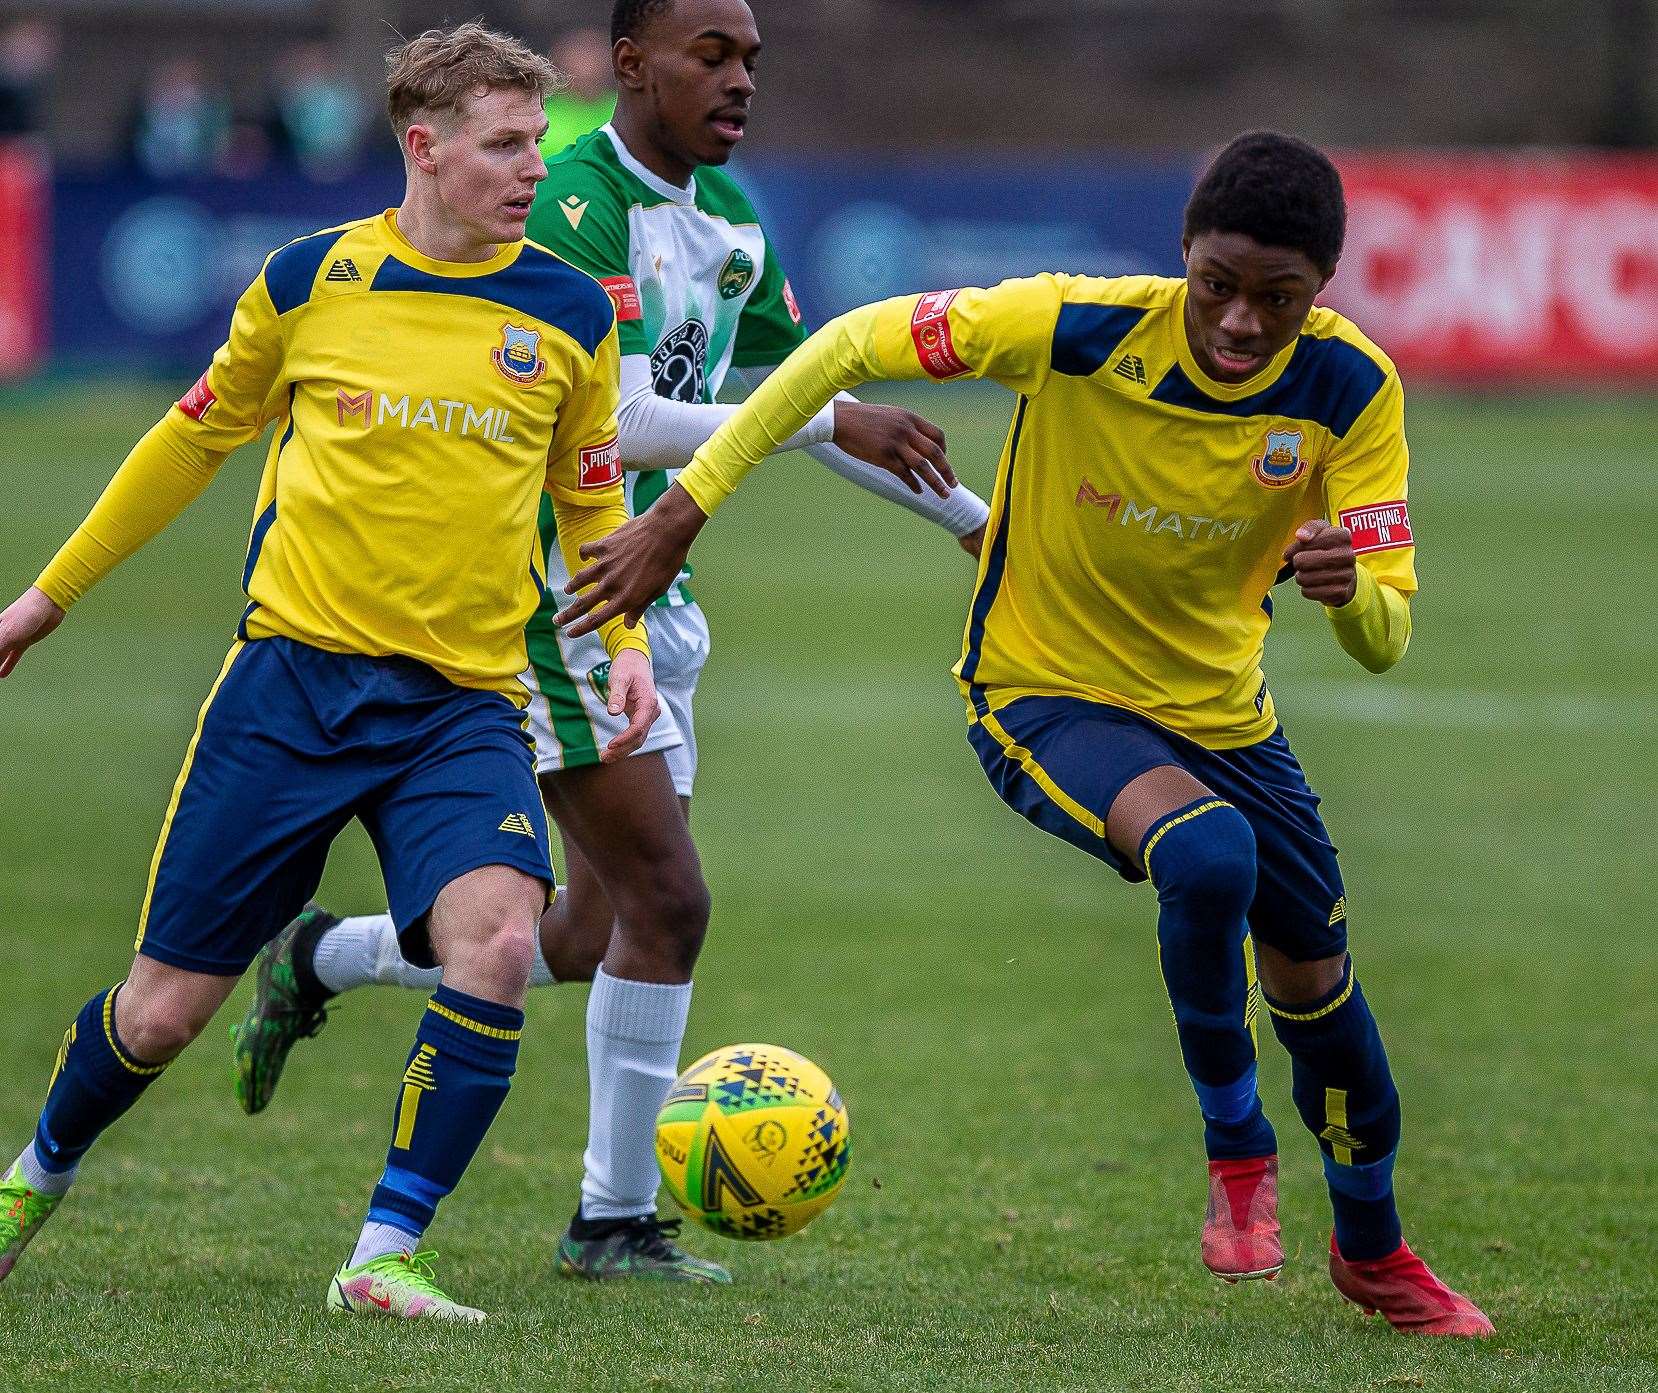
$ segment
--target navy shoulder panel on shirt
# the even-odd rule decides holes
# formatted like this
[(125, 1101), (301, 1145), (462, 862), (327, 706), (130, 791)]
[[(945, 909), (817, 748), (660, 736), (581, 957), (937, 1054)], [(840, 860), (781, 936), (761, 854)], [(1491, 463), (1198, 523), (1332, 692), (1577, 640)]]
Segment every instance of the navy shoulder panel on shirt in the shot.
[(314, 280), (323, 261), (348, 229), (335, 228), (298, 239), (281, 248), (270, 257), (264, 272), (266, 286), (276, 312), (279, 316), (309, 301)]
[(1090, 376), (1104, 366), (1116, 348), (1148, 312), (1144, 307), (1110, 304), (1066, 303), (1061, 306), (1055, 328), (1052, 350), (1052, 368), (1068, 376)]
[(1193, 383), (1177, 362), (1150, 393), (1152, 400), (1207, 413), (1240, 417), (1269, 415), (1314, 422), (1327, 428), (1336, 438), (1343, 438), (1386, 383), (1386, 371), (1361, 349), (1339, 338), (1301, 335), (1288, 366), (1278, 380), (1261, 392), (1228, 402), (1208, 396)]
[(564, 331), (592, 357), (611, 330), (615, 312), (608, 294), (594, 279), (549, 252), (527, 243), (512, 264), (491, 274), (475, 277), (442, 277), (418, 269), (390, 256), (381, 264), (371, 287), (374, 291), (398, 290), (459, 295), (493, 302)]

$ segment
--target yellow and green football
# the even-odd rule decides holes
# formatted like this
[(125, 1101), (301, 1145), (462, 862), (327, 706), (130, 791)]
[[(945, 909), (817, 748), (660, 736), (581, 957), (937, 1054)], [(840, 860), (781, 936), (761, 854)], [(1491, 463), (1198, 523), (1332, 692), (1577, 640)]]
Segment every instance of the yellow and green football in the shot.
[(678, 1077), (657, 1117), (656, 1148), (666, 1185), (683, 1211), (696, 1222), (727, 1237), (749, 1240), (781, 1238), (796, 1233), (829, 1205), (844, 1183), (850, 1159), (848, 1112), (832, 1082), (821, 1068), (793, 1051), (767, 1044), (737, 1044), (706, 1054)]

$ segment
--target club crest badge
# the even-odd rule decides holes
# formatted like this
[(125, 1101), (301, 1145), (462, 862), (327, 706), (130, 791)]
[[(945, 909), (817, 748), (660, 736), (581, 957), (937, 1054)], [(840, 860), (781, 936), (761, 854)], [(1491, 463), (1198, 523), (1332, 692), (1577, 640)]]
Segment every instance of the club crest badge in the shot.
[(1306, 471), (1306, 461), (1302, 453), (1303, 431), (1268, 431), (1263, 452), (1251, 460), (1251, 467), (1257, 482), (1268, 488), (1284, 488), (1298, 481)]
[(732, 251), (723, 266), (718, 279), (719, 294), (726, 300), (736, 299), (746, 291), (754, 278), (756, 269), (754, 259), (743, 249), (739, 248)]
[(608, 704), (610, 692), (611, 661), (607, 660), (592, 668), (587, 675), (587, 680), (592, 691), (601, 703)]
[(507, 324), (502, 326), (503, 343), (492, 350), (492, 361), (497, 370), (510, 381), (526, 387), (538, 382), (544, 373), (546, 365), (539, 352), (540, 331)]

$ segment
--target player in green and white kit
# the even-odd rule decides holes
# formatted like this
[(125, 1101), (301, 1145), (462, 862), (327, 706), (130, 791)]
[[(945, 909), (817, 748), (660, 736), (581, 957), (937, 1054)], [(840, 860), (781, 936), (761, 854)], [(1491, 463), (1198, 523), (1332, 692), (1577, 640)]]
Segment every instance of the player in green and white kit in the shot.
[[(708, 894), (687, 820), (696, 766), (692, 698), (709, 649), (708, 626), (683, 574), (647, 615), (661, 715), (638, 755), (607, 763), (605, 750), (626, 722), (610, 709), (605, 648), (591, 638), (567, 639), (553, 622), (568, 580), (547, 508), (541, 529), (550, 589), (529, 630), (531, 716), (542, 792), (564, 840), (566, 887), (544, 920), (532, 982), (594, 980), (586, 1022), (592, 1106), (581, 1205), (560, 1245), (560, 1270), (589, 1277), (636, 1275), (708, 1281), (730, 1280), (722, 1267), (684, 1254), (656, 1213), (655, 1114), (677, 1070), (694, 963), (708, 919)], [(733, 370), (753, 386), (807, 337), (790, 286), (746, 196), (722, 169), (746, 127), (759, 36), (744, 0), (619, 0), (613, 15), (614, 57), (620, 97), (614, 121), (552, 157), (530, 219), (529, 236), (601, 281), (617, 309), (622, 359), (621, 445), (630, 513), (647, 509), (733, 410), (715, 400)], [(238, 1093), (245, 1110), (256, 1113), (270, 1100), (289, 1048), (322, 1025), (324, 1003), (336, 993), (375, 981), (427, 989), (430, 973), (404, 960), (388, 917), (344, 919), (311, 908), (261, 958), (256, 1001), (237, 1033)], [(953, 484), (937, 430), (908, 411), (840, 399), (790, 441), (841, 475), (940, 524), (975, 555), (988, 511), (982, 499)]]

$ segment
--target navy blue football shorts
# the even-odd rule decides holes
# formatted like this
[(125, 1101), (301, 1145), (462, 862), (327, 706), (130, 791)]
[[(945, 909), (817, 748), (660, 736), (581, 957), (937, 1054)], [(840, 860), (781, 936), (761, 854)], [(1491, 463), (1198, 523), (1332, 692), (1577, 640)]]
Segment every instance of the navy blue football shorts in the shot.
[(467, 872), (491, 865), (511, 866), (553, 887), (548, 828), (534, 773), (533, 747), (522, 713), (502, 694), (459, 687), (425, 665), (406, 658), (341, 655), (277, 637), (236, 643), (204, 705), (162, 828), (135, 945), (142, 955), (186, 970), (237, 976), (317, 891), (331, 842), (354, 816), (363, 822), (377, 850), (394, 921), (411, 957), (430, 961), (424, 922), (442, 887)]
[(1234, 750), (1209, 750), (1137, 713), (1080, 698), (1034, 696), (1017, 699), (992, 713), (976, 689), (968, 737), (1000, 798), (1029, 821), (1109, 864), (1128, 882), (1146, 881), (1146, 868), (1122, 856), (1105, 837), (1106, 816), (1119, 793), (1136, 777), (1162, 765), (1179, 766), (1237, 809), (1251, 825), (1257, 845), (1257, 891), (1248, 919), (1254, 938), (1301, 962), (1337, 955), (1346, 949), (1346, 901), (1336, 853), (1318, 811), (1319, 798), (1312, 792), (1280, 726), (1268, 739)]

